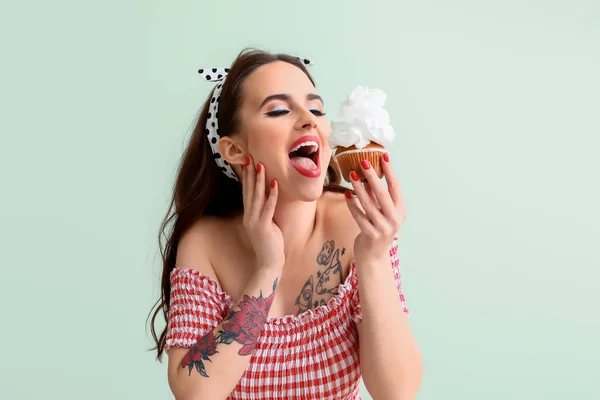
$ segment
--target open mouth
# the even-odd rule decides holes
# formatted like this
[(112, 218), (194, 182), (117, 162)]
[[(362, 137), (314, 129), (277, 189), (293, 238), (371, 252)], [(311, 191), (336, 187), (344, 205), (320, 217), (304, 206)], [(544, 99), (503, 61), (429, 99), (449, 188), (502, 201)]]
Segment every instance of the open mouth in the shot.
[(289, 157), (292, 163), (296, 166), (306, 170), (311, 171), (318, 169), (319, 146), (317, 142), (313, 141), (306, 141), (299, 144), (292, 149), (289, 153)]

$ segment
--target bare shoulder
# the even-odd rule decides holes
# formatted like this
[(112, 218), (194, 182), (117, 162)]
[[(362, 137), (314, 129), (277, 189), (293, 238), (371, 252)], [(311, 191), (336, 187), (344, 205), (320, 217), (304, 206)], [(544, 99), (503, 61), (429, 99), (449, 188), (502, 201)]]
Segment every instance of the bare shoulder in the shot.
[(176, 267), (180, 268), (182, 267), (195, 269), (206, 275), (216, 278), (215, 272), (211, 263), (211, 258), (210, 249), (214, 247), (212, 243), (215, 231), (219, 229), (220, 224), (217, 218), (213, 216), (203, 216), (186, 231), (183, 233), (178, 245), (176, 261)]
[(360, 233), (360, 229), (349, 210), (344, 194), (335, 192), (324, 192), (320, 199), (323, 202), (324, 220), (328, 230), (335, 232), (336, 236), (340, 235), (344, 237), (352, 238), (352, 242), (358, 233)]

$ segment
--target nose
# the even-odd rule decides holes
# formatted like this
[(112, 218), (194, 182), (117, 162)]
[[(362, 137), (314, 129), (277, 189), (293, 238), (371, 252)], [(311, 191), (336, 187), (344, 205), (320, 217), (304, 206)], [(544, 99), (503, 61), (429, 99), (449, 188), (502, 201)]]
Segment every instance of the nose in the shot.
[(310, 110), (303, 108), (302, 111), (301, 115), (298, 120), (297, 127), (299, 129), (303, 130), (307, 130), (316, 129), (317, 127), (317, 118)]

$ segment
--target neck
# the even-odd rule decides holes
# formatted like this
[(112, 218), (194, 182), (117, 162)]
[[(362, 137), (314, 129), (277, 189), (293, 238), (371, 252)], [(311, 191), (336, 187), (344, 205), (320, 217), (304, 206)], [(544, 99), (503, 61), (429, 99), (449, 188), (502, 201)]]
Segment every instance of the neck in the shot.
[[(280, 194), (273, 218), (274, 221), (281, 230), (284, 242), (284, 252), (287, 259), (293, 259), (303, 252), (307, 243), (311, 238), (315, 230), (317, 219), (318, 200), (310, 201), (288, 200)], [(249, 252), (253, 251), (247, 233), (242, 224), (243, 216), (243, 209), (241, 213), (237, 215), (237, 226), (239, 237), (243, 245)]]
[(283, 236), (286, 259), (295, 255), (295, 253), (301, 253), (314, 232), (317, 218), (317, 209), (318, 201), (311, 201), (287, 200), (281, 196), (278, 200), (273, 220), (281, 230)]

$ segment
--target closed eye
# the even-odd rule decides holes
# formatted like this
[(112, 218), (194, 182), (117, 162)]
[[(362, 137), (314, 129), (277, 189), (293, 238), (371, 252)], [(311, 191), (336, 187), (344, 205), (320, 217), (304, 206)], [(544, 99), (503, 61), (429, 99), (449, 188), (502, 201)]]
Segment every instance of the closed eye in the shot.
[(270, 117), (275, 117), (285, 115), (289, 113), (290, 111), (286, 109), (277, 109), (279, 110), (275, 110), (267, 112), (266, 115)]
[[(264, 114), (270, 117), (276, 117), (285, 115), (290, 113), (290, 111), (286, 109), (277, 109), (270, 111)], [(326, 115), (326, 113), (318, 109), (310, 109), (311, 114), (312, 113), (316, 116), (321, 117)]]

